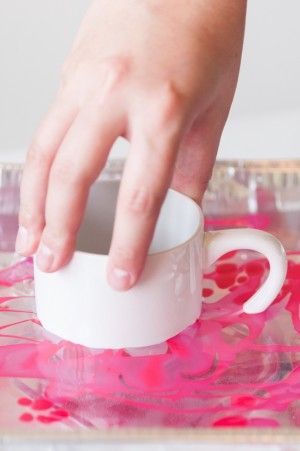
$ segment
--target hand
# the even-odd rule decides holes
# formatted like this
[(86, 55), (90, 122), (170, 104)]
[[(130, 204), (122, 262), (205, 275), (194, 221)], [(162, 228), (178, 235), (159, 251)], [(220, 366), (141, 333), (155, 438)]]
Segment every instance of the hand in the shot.
[(62, 78), (56, 99), (38, 130), (29, 149), (21, 187), (20, 227), (16, 245), (17, 251), (25, 256), (37, 252), (37, 263), (41, 270), (52, 272), (68, 263), (74, 251), (76, 236), (81, 223), (90, 187), (103, 168), (112, 145), (118, 136), (125, 136), (131, 144), (121, 184), (108, 266), (108, 281), (114, 289), (125, 290), (134, 285), (142, 271), (159, 212), (167, 190), (171, 186), (200, 202), (211, 174), (220, 138), (231, 104), (237, 80), (242, 46), (246, 0), (113, 0), (97, 0), (91, 4), (63, 70)]

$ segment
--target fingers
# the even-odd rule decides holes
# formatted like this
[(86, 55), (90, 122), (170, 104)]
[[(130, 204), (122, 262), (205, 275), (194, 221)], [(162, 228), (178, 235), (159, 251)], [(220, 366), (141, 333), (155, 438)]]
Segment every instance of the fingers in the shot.
[(112, 287), (118, 290), (126, 290), (134, 285), (142, 271), (149, 246), (151, 242), (159, 212), (171, 179), (178, 146), (178, 136), (169, 137), (159, 136), (159, 143), (156, 138), (151, 140), (141, 134), (137, 139), (133, 139), (131, 148), (125, 168), (120, 189), (109, 259), (107, 270), (108, 280)]
[(111, 146), (122, 131), (122, 124), (121, 117), (115, 115), (116, 109), (112, 108), (101, 111), (95, 107), (87, 106), (80, 113), (69, 130), (59, 150), (53, 163), (49, 179), (45, 216), (46, 223), (37, 255), (37, 264), (42, 271), (55, 271), (68, 262), (72, 255), (75, 245), (76, 237), (83, 215), (90, 186), (98, 176), (104, 165)]
[(75, 110), (70, 106), (57, 101), (51, 108), (38, 130), (34, 138), (31, 146), (28, 152), (21, 185), (20, 196), (19, 230), (16, 242), (16, 251), (21, 254), (27, 256), (32, 254), (36, 251), (44, 225), (44, 208), (49, 174), (52, 162), (65, 134), (69, 127), (75, 115)]

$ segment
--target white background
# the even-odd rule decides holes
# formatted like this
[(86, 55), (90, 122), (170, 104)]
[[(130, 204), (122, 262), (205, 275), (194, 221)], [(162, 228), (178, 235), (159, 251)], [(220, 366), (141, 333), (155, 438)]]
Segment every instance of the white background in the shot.
[[(300, 123), (300, 28), (299, 24), (300, 12), (300, 0), (249, 0), (245, 44), (240, 80), (230, 118), (226, 127), (219, 153), (221, 157), (300, 157), (300, 149), (298, 131)], [(83, 13), (90, 1), (86, 0), (0, 0), (0, 161), (22, 159), (27, 145), (39, 120), (46, 110), (55, 92), (62, 63), (67, 53)]]

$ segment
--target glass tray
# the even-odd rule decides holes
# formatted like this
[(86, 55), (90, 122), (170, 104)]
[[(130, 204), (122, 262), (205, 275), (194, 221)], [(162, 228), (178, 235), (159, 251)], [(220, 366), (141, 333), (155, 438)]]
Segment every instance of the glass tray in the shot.
[[(26, 449), (100, 449), (114, 449), (192, 450), (251, 449), (250, 444), (260, 444), (262, 449), (299, 450), (300, 436), (300, 327), (298, 307), (300, 295), (300, 254), (290, 251), (288, 279), (276, 301), (266, 313), (253, 316), (243, 315), (240, 305), (261, 283), (268, 269), (265, 261), (255, 254), (244, 252), (226, 255), (205, 278), (204, 291), (205, 304), (201, 321), (169, 341), (161, 351), (151, 350), (149, 357), (133, 356), (126, 350), (99, 352), (65, 342), (43, 330), (34, 313), (31, 259), (20, 261), (11, 259), (17, 224), (20, 167), (5, 165), (0, 170), (0, 243), (1, 249), (0, 298), (0, 416), (1, 450)], [(204, 204), (208, 228), (247, 226), (269, 229), (283, 239), (288, 249), (297, 249), (298, 239), (295, 231), (299, 217), (297, 213), (297, 167), (293, 166), (293, 189), (284, 174), (289, 164), (285, 164), (276, 180), (267, 182), (271, 168), (266, 166), (262, 177), (257, 168), (249, 175), (249, 168), (229, 163), (217, 167)], [(120, 178), (123, 161), (113, 161), (104, 172), (99, 183), (113, 183)], [(278, 196), (288, 200), (286, 204), (268, 201), (270, 191), (275, 201)], [(248, 186), (253, 177), (259, 180), (255, 189)], [(273, 217), (279, 218), (274, 224)]]
[(217, 162), (204, 202), (204, 208), (206, 215), (206, 224), (208, 229), (215, 229), (227, 227), (252, 227), (266, 230), (277, 236), (288, 250), (300, 250), (300, 160), (265, 161), (227, 161)]

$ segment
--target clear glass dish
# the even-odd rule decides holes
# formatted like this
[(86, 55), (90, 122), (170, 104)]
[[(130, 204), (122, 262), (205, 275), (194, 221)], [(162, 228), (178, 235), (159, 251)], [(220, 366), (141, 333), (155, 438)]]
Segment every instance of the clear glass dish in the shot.
[[(300, 432), (298, 425), (300, 414), (297, 403), (284, 411), (278, 407), (263, 427), (254, 427), (259, 421), (257, 412), (253, 413), (252, 427), (243, 427), (243, 416), (227, 416), (226, 427), (210, 427), (202, 417), (191, 427), (175, 427), (174, 421), (169, 428), (164, 424), (153, 427), (135, 426), (135, 408), (128, 411), (133, 427), (124, 427), (120, 424), (111, 428), (101, 427), (99, 416), (95, 424), (91, 423), (96, 408), (101, 409), (102, 403), (90, 395), (80, 400), (81, 406), (88, 406), (87, 415), (73, 404), (68, 407), (73, 417), (63, 417), (64, 411), (59, 412), (64, 421), (49, 422), (49, 414), (58, 416), (57, 409), (36, 399), (45, 388), (55, 393), (60, 390), (58, 381), (41, 377), (37, 378), (25, 371), (21, 378), (18, 374), (8, 373), (0, 376), (0, 395), (1, 399), (0, 418), (1, 450), (28, 449), (33, 450), (42, 449), (96, 449), (100, 443), (103, 449), (144, 450), (228, 450), (236, 449), (242, 451), (252, 449), (250, 444), (261, 445), (263, 450), (299, 450)], [(269, 230), (280, 238), (288, 250), (300, 250), (299, 228), (300, 222), (300, 163), (295, 161), (244, 163), (234, 161), (218, 163), (204, 201), (207, 229), (248, 226)], [(231, 378), (248, 376), (247, 371), (254, 377), (268, 378), (270, 384), (282, 380), (297, 367), (300, 351), (294, 349), (299, 343), (298, 337), (291, 325), (289, 314), (282, 298), (283, 308), (280, 312), (280, 320), (270, 323), (267, 317), (258, 346), (268, 344), (273, 346), (276, 339), (293, 346), (293, 351), (279, 352), (261, 355), (249, 352), (242, 361), (236, 362), (233, 370), (227, 370), (228, 378), (222, 383), (230, 383)], [(26, 340), (41, 340), (58, 347), (59, 342), (41, 330), (35, 321), (33, 299), (27, 298), (32, 286), (26, 280), (11, 287), (0, 285), (1, 327), (0, 340), (18, 342), (17, 333), (23, 333)], [(9, 262), (13, 251), (16, 232), (19, 201), (20, 166), (4, 164), (0, 168), (0, 266), (5, 267)], [(84, 383), (84, 373), (91, 371), (89, 358), (93, 352), (62, 346), (65, 357), (75, 359), (76, 366), (68, 368)], [(234, 348), (245, 335), (245, 325), (232, 323), (221, 327), (222, 340)], [(225, 296), (225, 290), (240, 287), (228, 285), (227, 280), (236, 269), (237, 260), (229, 258), (229, 268), (226, 260), (221, 263), (227, 272), (226, 277), (217, 269), (217, 277), (224, 277), (215, 288), (217, 296)], [(123, 165), (122, 159), (109, 162), (100, 179), (100, 183), (113, 183), (121, 177)], [(247, 410), (248, 417), (253, 399), (249, 395), (252, 389), (249, 385), (243, 396), (236, 397), (234, 402), (242, 403), (241, 409)], [(33, 413), (32, 400), (40, 403), (34, 414), (40, 417), (39, 422), (26, 423), (28, 416), (20, 422), (20, 416)], [(22, 314), (26, 317), (24, 327), (19, 325), (11, 334), (4, 328), (6, 317), (15, 328), (15, 317), (23, 321)], [(0, 368), (7, 368), (18, 354), (8, 353), (5, 360), (0, 361)], [(42, 344), (37, 362), (40, 369), (47, 359)], [(13, 308), (9, 309), (6, 298), (11, 292), (17, 299), (13, 299)], [(215, 300), (208, 296), (207, 319)], [(211, 281), (207, 278), (206, 295), (212, 290)], [(281, 416), (282, 420), (280, 427), (272, 428), (267, 426), (278, 422)], [(63, 355), (55, 350), (55, 359), (60, 362)], [(297, 268), (298, 257), (293, 257), (292, 268)], [(19, 306), (26, 305), (26, 309), (18, 313)], [(237, 284), (244, 283), (233, 274)], [(266, 395), (262, 393), (255, 393), (258, 398)], [(34, 324), (27, 329), (28, 320)], [(115, 403), (109, 409), (118, 409)], [(18, 277), (17, 270), (11, 277)], [(214, 348), (214, 343), (210, 342), (210, 348)], [(259, 410), (260, 419), (264, 412)], [(255, 364), (259, 370), (255, 371)]]

